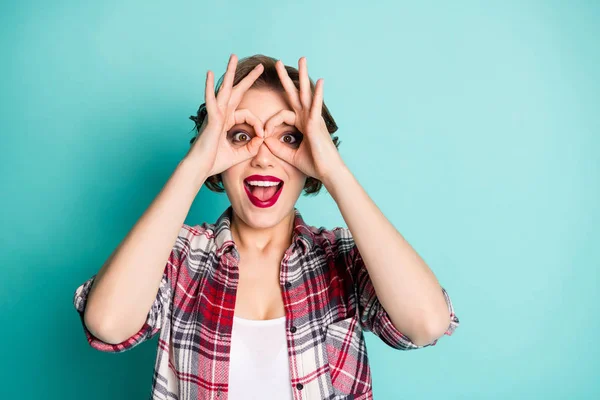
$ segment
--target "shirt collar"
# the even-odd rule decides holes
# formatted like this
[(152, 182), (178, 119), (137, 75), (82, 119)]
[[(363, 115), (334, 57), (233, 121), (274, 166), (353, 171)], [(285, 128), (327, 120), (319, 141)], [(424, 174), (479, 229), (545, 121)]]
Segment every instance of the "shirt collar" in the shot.
[[(221, 215), (215, 224), (215, 241), (217, 250), (216, 253), (217, 258), (230, 251), (236, 247), (231, 232), (232, 206), (229, 206)], [(292, 243), (298, 246), (303, 254), (310, 252), (314, 244), (314, 234), (310, 226), (306, 224), (299, 210), (294, 207), (294, 219), (293, 238)]]

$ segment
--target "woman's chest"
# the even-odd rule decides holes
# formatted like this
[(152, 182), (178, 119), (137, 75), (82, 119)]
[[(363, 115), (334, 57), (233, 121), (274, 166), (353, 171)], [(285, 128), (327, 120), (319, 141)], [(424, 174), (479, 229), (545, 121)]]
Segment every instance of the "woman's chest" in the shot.
[[(241, 318), (259, 320), (276, 319), (286, 315), (283, 339), (289, 350), (290, 379), (296, 398), (319, 399), (341, 399), (340, 394), (366, 393), (370, 387), (370, 377), (364, 340), (356, 312), (357, 301), (350, 278), (339, 273), (344, 270), (327, 261), (292, 258), (283, 260), (280, 264), (246, 264), (230, 257), (204, 273), (195, 287), (185, 286), (185, 292), (173, 309), (179, 322), (172, 325), (173, 364), (178, 372), (212, 378), (206, 385), (221, 388), (221, 394), (228, 392), (234, 314)], [(182, 349), (194, 348), (194, 353), (180, 357)], [(189, 365), (196, 365), (193, 371), (189, 371)], [(350, 380), (346, 377), (357, 377)]]
[(241, 261), (238, 266), (239, 270), (239, 277), (235, 291), (235, 309), (234, 314), (241, 318), (256, 320), (267, 320), (279, 318), (285, 315), (284, 299), (282, 293), (280, 280), (281, 276), (280, 265), (276, 262), (266, 260), (262, 262), (250, 262), (245, 263)]

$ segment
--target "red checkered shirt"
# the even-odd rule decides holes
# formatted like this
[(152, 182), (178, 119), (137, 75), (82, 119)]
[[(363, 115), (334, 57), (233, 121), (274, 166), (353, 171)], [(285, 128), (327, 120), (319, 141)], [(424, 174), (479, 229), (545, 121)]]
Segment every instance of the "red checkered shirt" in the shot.
[[(378, 299), (366, 268), (348, 228), (325, 229), (307, 225), (296, 208), (292, 243), (283, 256), (280, 271), (280, 285), (285, 309), (290, 381), (294, 400), (372, 399), (372, 382), (364, 331), (370, 331), (394, 349), (409, 350), (435, 345), (437, 341), (421, 346), (416, 345), (405, 335), (396, 329)], [(215, 223), (190, 226), (183, 224), (167, 262), (157, 294), (144, 324), (136, 334), (119, 344), (109, 344), (93, 336), (82, 321), (87, 297), (96, 274), (76, 289), (74, 299), (89, 345), (98, 350), (108, 352), (124, 352), (160, 333), (151, 392), (151, 399), (200, 399), (227, 400), (232, 326), (239, 273), (238, 266), (239, 254), (233, 241), (230, 226), (232, 207), (228, 208)], [(444, 334), (451, 335), (459, 323), (446, 290), (442, 289), (452, 321)]]

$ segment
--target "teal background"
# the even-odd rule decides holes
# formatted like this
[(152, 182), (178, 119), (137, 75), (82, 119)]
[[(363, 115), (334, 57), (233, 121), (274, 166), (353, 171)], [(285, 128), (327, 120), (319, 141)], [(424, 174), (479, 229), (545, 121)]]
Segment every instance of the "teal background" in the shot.
[[(376, 399), (591, 399), (600, 397), (597, 335), (600, 306), (598, 270), (600, 263), (599, 161), (600, 107), (600, 4), (594, 1), (430, 2), (264, 1), (256, 2), (104, 0), (100, 2), (60, 1), (13, 1), (0, 4), (1, 222), (0, 240), (3, 277), (0, 284), (3, 398), (40, 399), (139, 399), (149, 397), (157, 338), (119, 356), (89, 348), (72, 301), (75, 289), (95, 273), (156, 196), (188, 148), (193, 123), (188, 118), (203, 101), (206, 70), (222, 75), (231, 52), (241, 57), (263, 52), (296, 67), (298, 58), (306, 55), (312, 79), (325, 78), (325, 101), (338, 124), (342, 157), (379, 207), (422, 256), (451, 296), (462, 325), (431, 348), (406, 352), (394, 351), (368, 332), (367, 339)], [(334, 200), (324, 191), (318, 197), (301, 197), (297, 204), (308, 223), (320, 226), (345, 226)], [(185, 223), (213, 222), (228, 204), (227, 198), (202, 188)]]

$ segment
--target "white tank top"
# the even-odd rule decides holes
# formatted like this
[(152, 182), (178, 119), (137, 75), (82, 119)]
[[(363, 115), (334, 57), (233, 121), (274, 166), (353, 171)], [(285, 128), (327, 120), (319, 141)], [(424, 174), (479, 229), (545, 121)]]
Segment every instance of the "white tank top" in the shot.
[(293, 399), (289, 368), (288, 354), (285, 323), (285, 316), (276, 319), (266, 320), (253, 320), (245, 319), (234, 316), (233, 322), (228, 391), (228, 400), (289, 400)]

